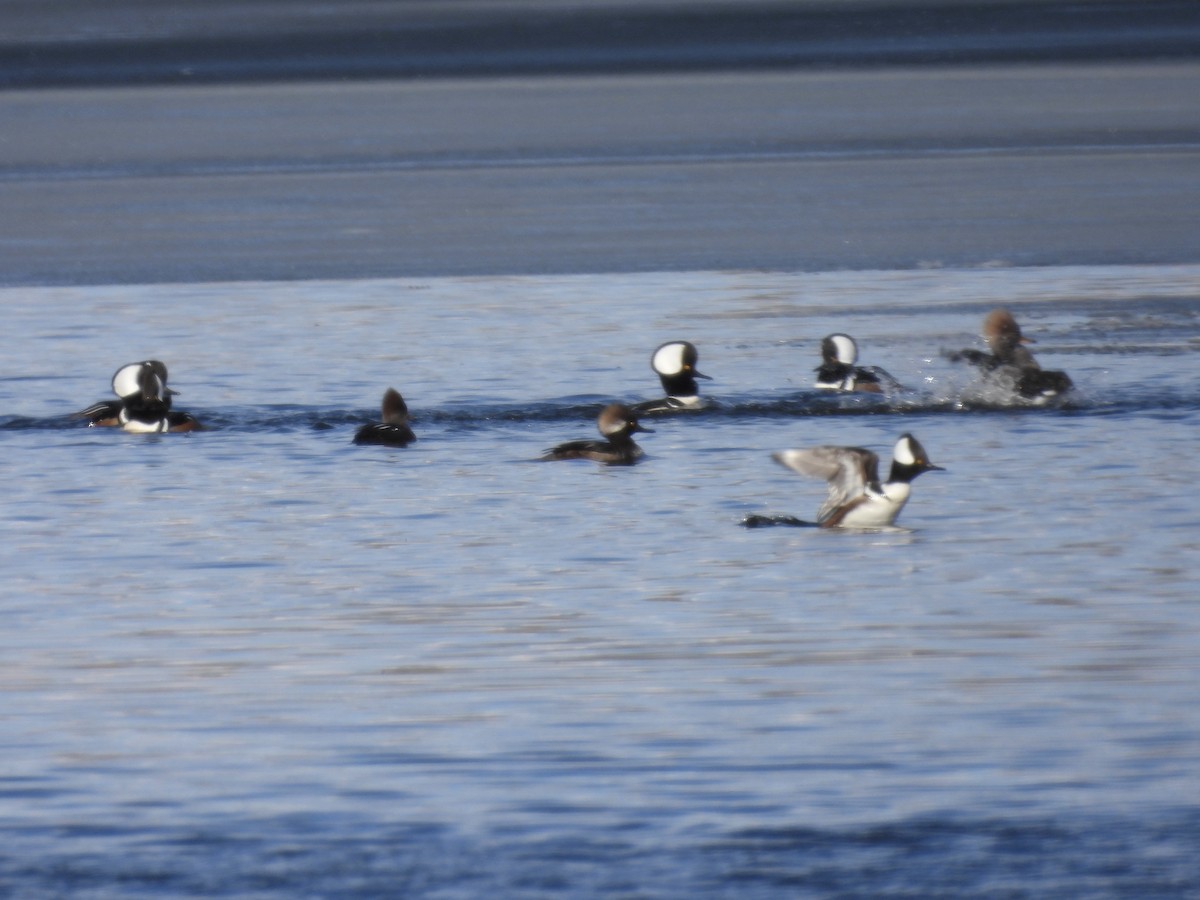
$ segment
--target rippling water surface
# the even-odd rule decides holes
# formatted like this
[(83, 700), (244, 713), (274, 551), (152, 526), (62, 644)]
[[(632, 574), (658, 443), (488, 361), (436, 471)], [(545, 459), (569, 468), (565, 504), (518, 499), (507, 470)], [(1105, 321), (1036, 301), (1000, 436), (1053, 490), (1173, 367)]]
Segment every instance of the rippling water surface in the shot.
[[(226, 284), (0, 290), (7, 347), (0, 383), (6, 497), (0, 507), (0, 686), (4, 771), (0, 779), (0, 889), (17, 896), (828, 896), (1180, 896), (1200, 892), (1198, 650), (1200, 268), (1112, 267), (808, 274), (738, 273)], [(771, 451), (826, 442), (886, 448), (910, 430), (947, 471), (921, 477), (895, 531), (868, 534), (738, 527), (748, 513), (813, 515), (825, 490), (771, 463)], [(594, 413), (607, 401), (658, 397), (649, 351), (670, 338), (696, 342), (715, 409), (652, 422), (643, 463), (631, 468), (533, 461), (551, 443), (594, 435)], [(1068, 370), (1078, 391), (1052, 408), (1013, 407), (981, 391), (939, 351), (973, 345), (984, 313), (1001, 303), (1015, 310), (1044, 366)], [(168, 361), (177, 404), (212, 426), (194, 435), (139, 436), (82, 427), (66, 414), (104, 396), (117, 365), (150, 356)], [(911, 389), (890, 399), (817, 397), (809, 388), (821, 336), (839, 329), (857, 337), (864, 362), (883, 366)], [(406, 395), (419, 441), (403, 451), (351, 445), (390, 384)]]

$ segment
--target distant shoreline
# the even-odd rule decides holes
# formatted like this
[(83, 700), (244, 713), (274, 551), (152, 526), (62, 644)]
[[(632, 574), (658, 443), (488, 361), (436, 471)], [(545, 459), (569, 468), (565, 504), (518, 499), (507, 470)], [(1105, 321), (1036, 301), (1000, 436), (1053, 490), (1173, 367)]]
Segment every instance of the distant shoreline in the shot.
[(301, 2), (263, 6), (233, 0), (195, 5), (182, 0), (166, 5), (127, 0), (110, 5), (65, 2), (44, 10), (13, 12), (0, 41), (0, 89), (387, 78), (484, 77), (512, 75), (669, 72), (674, 71), (1100, 60), (1200, 59), (1200, 4), (1187, 0), (1106, 3), (1035, 0), (948, 4), (931, 0), (915, 4), (885, 2), (774, 3), (770, 2), (629, 3), (366, 3), (354, 4), (354, 16), (332, 17), (328, 6)]

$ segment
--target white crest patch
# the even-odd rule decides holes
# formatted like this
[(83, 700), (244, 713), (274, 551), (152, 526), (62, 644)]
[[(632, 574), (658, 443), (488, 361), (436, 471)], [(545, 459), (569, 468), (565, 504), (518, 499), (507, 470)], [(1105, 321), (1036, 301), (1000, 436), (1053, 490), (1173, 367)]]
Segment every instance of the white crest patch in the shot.
[(897, 443), (894, 448), (893, 455), (893, 459), (901, 465), (910, 466), (916, 464), (916, 458), (911, 445), (911, 439), (907, 436), (903, 436)]
[(836, 349), (837, 361), (843, 364), (852, 365), (857, 361), (857, 349), (855, 341), (849, 336), (844, 334), (834, 334), (829, 337)]
[(655, 353), (652, 359), (652, 368), (657, 374), (670, 376), (680, 373), (684, 367), (685, 344), (681, 343), (669, 343), (659, 348)]
[(119, 397), (126, 398), (139, 393), (138, 377), (142, 367), (142, 362), (124, 366), (115, 373), (112, 380), (112, 387), (115, 394)]

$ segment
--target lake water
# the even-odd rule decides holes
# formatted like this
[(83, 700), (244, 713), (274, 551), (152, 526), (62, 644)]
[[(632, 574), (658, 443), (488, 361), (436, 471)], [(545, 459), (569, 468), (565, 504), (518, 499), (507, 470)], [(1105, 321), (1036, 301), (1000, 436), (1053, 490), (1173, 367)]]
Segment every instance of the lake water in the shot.
[[(593, 897), (968, 896), (1175, 897), (1200, 895), (1200, 710), (1196, 702), (1200, 652), (1200, 457), (1200, 266), (1058, 267), (819, 273), (707, 272), (625, 275), (315, 281), (0, 289), (0, 322), (9, 338), (0, 384), (5, 499), (0, 507), (1, 893), (21, 897)], [(814, 515), (825, 489), (772, 463), (771, 451), (830, 442), (886, 450), (909, 430), (947, 471), (921, 477), (895, 531), (868, 534), (739, 527), (749, 513)], [(639, 466), (534, 462), (554, 442), (591, 436), (602, 403), (660, 396), (649, 352), (671, 338), (696, 342), (715, 409), (652, 422)], [(1045, 367), (1066, 369), (1078, 388), (1062, 405), (1006, 407), (939, 353), (972, 345), (987, 310), (1013, 308)], [(117, 365), (151, 356), (168, 362), (177, 403), (211, 427), (190, 435), (140, 436), (83, 427), (65, 414), (106, 396)], [(809, 388), (822, 335), (853, 333), (866, 363), (883, 366), (911, 389), (893, 398), (816, 396)], [(390, 384), (406, 395), (419, 441), (402, 451), (350, 444)]]

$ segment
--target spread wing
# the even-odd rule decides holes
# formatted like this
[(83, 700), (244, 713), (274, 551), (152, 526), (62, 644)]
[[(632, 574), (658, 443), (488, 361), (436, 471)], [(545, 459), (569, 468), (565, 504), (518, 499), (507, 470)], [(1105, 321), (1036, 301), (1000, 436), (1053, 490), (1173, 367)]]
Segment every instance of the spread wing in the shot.
[(997, 362), (991, 354), (976, 349), (968, 348), (958, 351), (942, 351), (944, 356), (952, 362), (966, 362), (972, 365), (986, 369), (996, 368)]
[(878, 458), (875, 453), (862, 448), (827, 446), (819, 446), (814, 448), (782, 451), (772, 455), (776, 461), (802, 475), (821, 478), (828, 482), (829, 495), (817, 514), (818, 522), (822, 521), (843, 505), (861, 496), (869, 482), (878, 482)]

